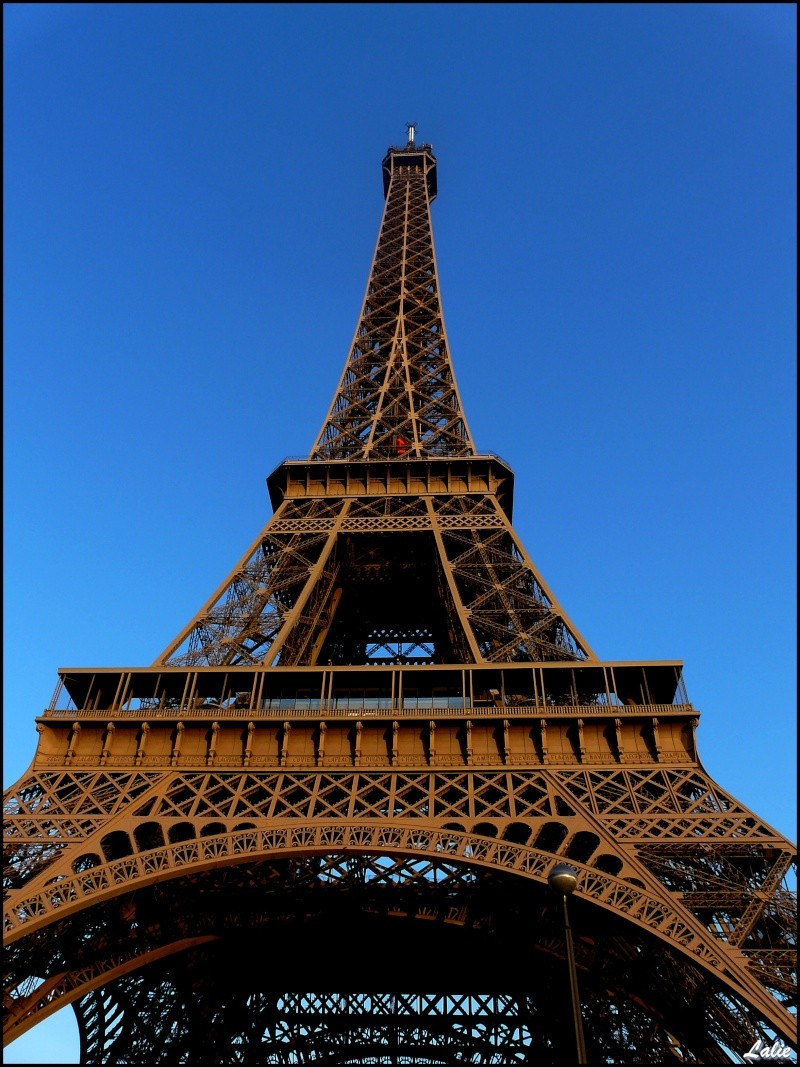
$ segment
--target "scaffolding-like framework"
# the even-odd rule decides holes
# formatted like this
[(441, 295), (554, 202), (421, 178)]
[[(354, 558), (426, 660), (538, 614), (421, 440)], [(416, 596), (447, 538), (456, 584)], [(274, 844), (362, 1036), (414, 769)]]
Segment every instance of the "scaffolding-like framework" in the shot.
[(5, 795), (5, 1043), (69, 1002), (78, 1014), (83, 1064), (537, 1064), (571, 1062), (573, 1042), (560, 913), (546, 877), (558, 861), (572, 864), (579, 882), (570, 904), (586, 1043), (591, 1063), (732, 1063), (757, 1041), (796, 1040), (794, 846), (718, 786), (702, 768), (695, 741), (699, 717), (684, 689), (681, 662), (600, 662), (540, 576), (512, 527), (513, 473), (498, 457), (477, 453), (461, 407), (444, 326), (430, 219), (438, 179), (431, 146), (415, 144), (413, 127), (404, 148), (390, 148), (383, 162), (385, 208), (361, 314), (334, 399), (307, 461), (284, 461), (267, 480), (274, 514), (224, 582), (150, 667), (63, 669), (51, 705), (36, 719), (39, 742), (30, 770)]

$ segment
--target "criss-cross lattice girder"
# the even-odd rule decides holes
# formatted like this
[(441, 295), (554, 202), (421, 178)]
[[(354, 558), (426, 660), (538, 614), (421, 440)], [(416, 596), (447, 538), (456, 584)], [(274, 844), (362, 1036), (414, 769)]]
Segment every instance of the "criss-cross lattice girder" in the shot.
[(317, 459), (382, 458), (393, 456), (468, 456), (475, 451), (463, 412), (453, 372), (442, 313), (429, 207), (435, 191), (436, 162), (428, 145), (390, 150), (384, 162), (388, 185), (384, 214), (364, 302), (347, 362), (325, 423), (311, 453)]
[(62, 668), (51, 705), (37, 718), (38, 746), (29, 771), (4, 794), (5, 1043), (68, 1003), (76, 1008), (83, 1064), (469, 1063), (487, 1065), (573, 1062), (562, 913), (548, 883), (554, 864), (568, 862), (577, 880), (570, 904), (589, 1063), (726, 1063), (760, 1037), (796, 1042), (796, 848), (709, 778), (696, 749), (698, 714), (685, 692), (680, 662), (599, 662), (536, 570), (512, 526), (513, 474), (499, 458), (475, 452), (456, 391), (440, 306), (428, 207), (436, 192), (436, 163), (428, 145), (414, 146), (413, 133), (404, 149), (390, 149), (384, 161), (386, 207), (357, 332), (332, 406), (308, 460), (283, 462), (267, 479), (274, 515), (205, 605), (151, 667)]
[(394, 662), (443, 663), (584, 660), (594, 655), (538, 573), (511, 525), (513, 474), (498, 458), (476, 454), (455, 382), (441, 307), (429, 208), (436, 191), (436, 161), (429, 146), (410, 143), (404, 148), (390, 148), (383, 162), (386, 203), (364, 301), (349, 356), (324, 425), (306, 463), (286, 462), (269, 479), (275, 514), (231, 574), (155, 662), (174, 665), (301, 665)]

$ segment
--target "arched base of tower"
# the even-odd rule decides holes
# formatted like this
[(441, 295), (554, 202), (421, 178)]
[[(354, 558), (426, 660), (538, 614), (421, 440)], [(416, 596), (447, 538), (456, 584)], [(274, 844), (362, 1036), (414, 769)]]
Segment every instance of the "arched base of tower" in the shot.
[[(422, 860), (395, 864), (390, 856), (311, 856), (217, 868), (147, 886), (70, 921), (68, 928), (43, 933), (38, 945), (42, 958), (52, 959), (59, 944), (62, 963), (91, 965), (111, 945), (139, 939), (142, 963), (103, 985), (96, 985), (75, 1003), (81, 1034), (83, 1064), (393, 1064), (563, 1064), (574, 1059), (574, 1041), (559, 903), (547, 886), (504, 873)], [(723, 1048), (750, 1048), (757, 1020), (707, 973), (658, 938), (581, 898), (571, 901), (581, 1003), (590, 1061), (622, 1064), (731, 1062)]]

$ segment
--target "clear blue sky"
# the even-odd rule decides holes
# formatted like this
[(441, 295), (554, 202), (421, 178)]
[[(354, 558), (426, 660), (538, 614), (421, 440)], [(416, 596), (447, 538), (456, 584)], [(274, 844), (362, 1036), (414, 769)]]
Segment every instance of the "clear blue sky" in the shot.
[[(413, 120), (440, 162), (433, 221), (445, 318), (462, 399), (479, 449), (499, 453), (516, 471), (515, 527), (543, 577), (600, 658), (682, 659), (690, 698), (699, 710), (701, 759), (720, 785), (794, 840), (796, 664), (796, 10), (793, 4), (211, 4), (8, 4), (4, 5), (5, 786), (23, 774), (35, 747), (34, 717), (49, 701), (59, 666), (149, 665), (234, 565), (270, 515), (264, 477), (287, 455), (306, 455), (326, 413), (356, 325), (382, 210), (381, 159)], [(7, 1063), (77, 1062), (77, 1034), (68, 1009), (7, 1049)]]

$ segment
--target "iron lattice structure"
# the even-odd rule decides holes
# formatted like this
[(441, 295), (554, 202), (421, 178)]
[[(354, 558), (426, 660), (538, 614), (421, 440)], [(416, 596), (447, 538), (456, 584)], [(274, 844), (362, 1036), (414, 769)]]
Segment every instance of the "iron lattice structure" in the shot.
[(5, 795), (6, 1042), (68, 1002), (78, 1014), (83, 1064), (540, 1064), (572, 1061), (573, 1043), (559, 907), (546, 883), (550, 869), (566, 859), (579, 873), (571, 910), (586, 1039), (591, 1063), (732, 1062), (758, 1038), (795, 1042), (795, 898), (785, 882), (796, 859), (794, 846), (713, 782), (698, 759), (697, 715), (684, 690), (681, 662), (600, 662), (540, 577), (512, 527), (513, 474), (497, 457), (476, 452), (456, 387), (442, 314), (430, 219), (437, 169), (430, 145), (415, 144), (412, 129), (407, 146), (389, 149), (383, 164), (385, 208), (361, 314), (333, 402), (307, 461), (286, 461), (267, 479), (274, 515), (221, 586), (151, 667), (63, 669), (51, 704), (37, 720), (38, 746), (31, 768)]

